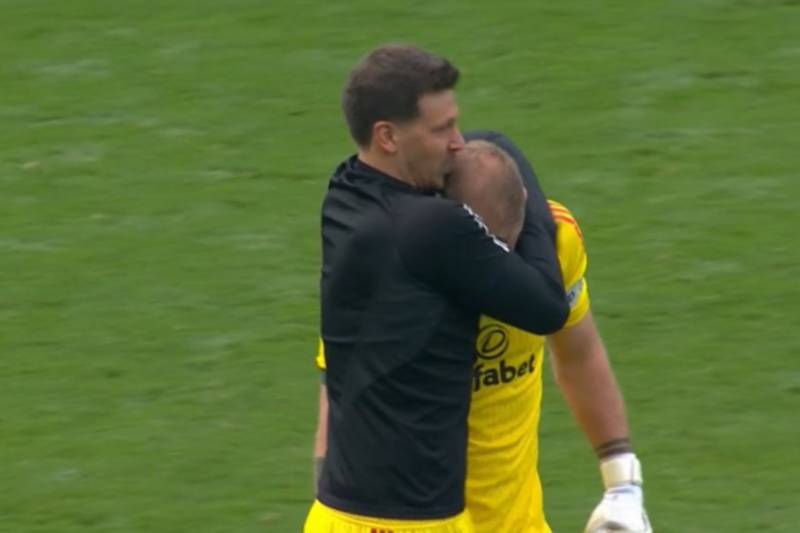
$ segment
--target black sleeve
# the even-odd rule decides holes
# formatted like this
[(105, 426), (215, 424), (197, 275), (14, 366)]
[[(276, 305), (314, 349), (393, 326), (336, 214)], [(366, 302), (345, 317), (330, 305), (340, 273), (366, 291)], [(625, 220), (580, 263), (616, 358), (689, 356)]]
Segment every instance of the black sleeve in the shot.
[(499, 132), (488, 130), (477, 130), (468, 132), (464, 136), (466, 140), (485, 140), (498, 146), (508, 153), (516, 163), (520, 171), (524, 185), (528, 193), (524, 226), (515, 250), (530, 264), (534, 265), (546, 276), (563, 287), (563, 283), (555, 243), (556, 226), (551, 214), (547, 200), (532, 165), (521, 150), (510, 138)]
[(567, 318), (569, 309), (563, 286), (544, 273), (536, 263), (529, 264), (491, 235), (479, 217), (463, 206), (448, 200), (440, 199), (435, 202), (420, 202), (398, 222), (398, 251), (407, 269), (420, 280), (444, 293), (458, 304), (533, 333), (545, 335), (560, 330)]

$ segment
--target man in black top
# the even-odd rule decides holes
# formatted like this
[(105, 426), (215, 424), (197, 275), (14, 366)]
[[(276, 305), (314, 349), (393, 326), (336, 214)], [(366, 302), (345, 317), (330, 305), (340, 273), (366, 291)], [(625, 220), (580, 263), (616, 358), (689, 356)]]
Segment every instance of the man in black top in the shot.
[(514, 252), (467, 207), (437, 195), (464, 142), (457, 125), (458, 111), (453, 92), (459, 73), (448, 61), (410, 46), (384, 46), (372, 52), (352, 71), (343, 95), (343, 110), (359, 153), (341, 164), (330, 181), (322, 212), (323, 263), (321, 285), (322, 337), (326, 354), (329, 434), (328, 447), (315, 504), (306, 523), (306, 532), (337, 531), (337, 520), (388, 529), (432, 523), (452, 531), (470, 531), (463, 515), (467, 417), (471, 386), (472, 353), (481, 312), (538, 335), (554, 332), (562, 327), (569, 311), (552, 240), (540, 218), (528, 213)]

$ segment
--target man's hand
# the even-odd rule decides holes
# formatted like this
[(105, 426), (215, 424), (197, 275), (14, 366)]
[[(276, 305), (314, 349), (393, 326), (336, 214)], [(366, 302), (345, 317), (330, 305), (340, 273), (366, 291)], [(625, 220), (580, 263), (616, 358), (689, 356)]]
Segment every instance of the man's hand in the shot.
[(603, 498), (594, 510), (585, 529), (585, 533), (653, 533), (643, 503), (642, 480), (640, 463), (633, 453), (627, 453), (612, 457), (602, 462), (600, 466), (604, 484), (606, 488)]

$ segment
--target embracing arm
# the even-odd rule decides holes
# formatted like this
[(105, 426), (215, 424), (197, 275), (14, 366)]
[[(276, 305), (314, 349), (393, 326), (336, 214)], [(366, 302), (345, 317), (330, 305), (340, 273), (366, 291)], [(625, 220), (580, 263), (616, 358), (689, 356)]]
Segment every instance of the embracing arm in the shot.
[[(526, 259), (508, 249), (506, 245), (490, 233), (479, 217), (468, 208), (451, 201), (423, 203), (400, 223), (399, 253), (407, 269), (420, 280), (441, 291), (454, 301), (466, 308), (487, 315), (524, 330), (539, 334), (548, 334), (561, 329), (567, 318), (569, 307), (560, 276), (542, 267), (542, 260)], [(551, 241), (546, 246), (554, 247)]]

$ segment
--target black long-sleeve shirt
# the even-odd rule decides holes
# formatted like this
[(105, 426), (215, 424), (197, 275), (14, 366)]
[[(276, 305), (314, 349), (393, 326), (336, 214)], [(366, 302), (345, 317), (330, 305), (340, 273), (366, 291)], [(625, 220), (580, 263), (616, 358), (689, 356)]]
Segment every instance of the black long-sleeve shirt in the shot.
[(483, 313), (533, 333), (546, 334), (561, 329), (569, 310), (558, 270), (550, 265), (553, 245), (546, 230), (528, 230), (524, 254), (514, 253), (492, 235), (478, 217), (467, 208), (451, 200), (423, 193), (352, 158), (340, 165), (332, 179), (322, 209), (323, 266), (321, 283), (322, 335), (326, 351), (327, 381), (330, 408), (328, 450), (318, 490), (319, 501), (339, 510), (369, 516), (406, 519), (432, 519), (455, 515), (463, 510), (468, 413), (471, 383), (471, 368), (479, 315)]

